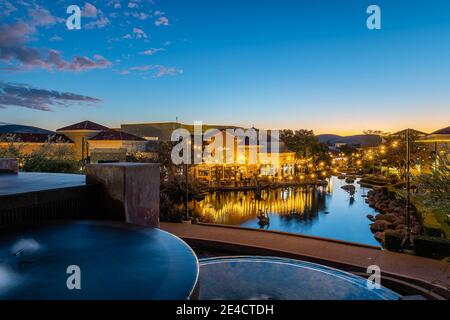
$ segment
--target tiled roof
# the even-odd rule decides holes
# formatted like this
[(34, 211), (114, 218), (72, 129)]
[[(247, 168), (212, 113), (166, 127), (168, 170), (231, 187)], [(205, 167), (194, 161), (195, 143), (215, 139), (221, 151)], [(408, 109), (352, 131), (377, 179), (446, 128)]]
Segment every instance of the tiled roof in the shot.
[(5, 134), (0, 134), (0, 142), (12, 142), (35, 143), (73, 143), (73, 141), (63, 135), (59, 134), (53, 134), (31, 133), (7, 133)]
[(90, 140), (113, 140), (132, 141), (146, 141), (146, 140), (137, 136), (127, 133), (121, 131), (113, 130), (104, 130), (106, 131), (101, 131), (100, 133), (89, 139)]
[(450, 126), (442, 129), (440, 129), (432, 133), (433, 134), (450, 134)]
[(56, 130), (59, 131), (78, 130), (88, 130), (99, 131), (108, 130), (110, 129), (106, 127), (96, 123), (89, 121), (85, 121), (70, 125)]

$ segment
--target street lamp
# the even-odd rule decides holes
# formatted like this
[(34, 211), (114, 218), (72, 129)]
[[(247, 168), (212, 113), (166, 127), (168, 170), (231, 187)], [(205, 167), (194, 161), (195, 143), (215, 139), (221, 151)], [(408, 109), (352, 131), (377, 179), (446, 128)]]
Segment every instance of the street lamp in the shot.
[(406, 212), (405, 218), (406, 226), (406, 233), (404, 238), (402, 242), (402, 248), (407, 249), (413, 248), (412, 247), (411, 231), (410, 212), (410, 146), (409, 127), (406, 132), (406, 169), (407, 185)]

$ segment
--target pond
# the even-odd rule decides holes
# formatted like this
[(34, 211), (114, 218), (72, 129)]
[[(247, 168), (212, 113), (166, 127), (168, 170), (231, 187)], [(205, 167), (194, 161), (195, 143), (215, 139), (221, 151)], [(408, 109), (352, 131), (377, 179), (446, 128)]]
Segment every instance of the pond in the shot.
[[(253, 191), (216, 192), (212, 194), (207, 194), (205, 200), (194, 202), (194, 210), (202, 222), (222, 224), (279, 231), (323, 237), (371, 245), (379, 245), (369, 228), (371, 221), (365, 216), (369, 214), (376, 215), (376, 211), (365, 203), (365, 196), (370, 189), (361, 187), (355, 180), (355, 193), (353, 197), (340, 187), (347, 184), (344, 180), (340, 180), (333, 176), (328, 181), (328, 187), (288, 187), (261, 191), (261, 199), (257, 200)], [(259, 224), (258, 215), (260, 211), (267, 212), (270, 219), (270, 224), (262, 227)]]

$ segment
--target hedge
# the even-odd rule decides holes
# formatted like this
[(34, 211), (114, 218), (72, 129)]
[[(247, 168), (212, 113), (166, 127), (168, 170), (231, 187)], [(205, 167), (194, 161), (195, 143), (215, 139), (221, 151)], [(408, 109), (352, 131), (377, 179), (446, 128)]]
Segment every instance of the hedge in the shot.
[(422, 226), (424, 231), (424, 235), (432, 237), (441, 237), (442, 235), (447, 236), (445, 230), (446, 226), (438, 220), (437, 216), (438, 214), (438, 209), (428, 208), (423, 204), (423, 200), (416, 196), (411, 198), (412, 205), (413, 204), (422, 223)]
[(415, 254), (421, 256), (428, 257), (432, 258), (441, 259), (448, 257), (450, 257), (450, 240), (443, 238), (434, 237), (426, 236), (417, 236), (413, 239)]

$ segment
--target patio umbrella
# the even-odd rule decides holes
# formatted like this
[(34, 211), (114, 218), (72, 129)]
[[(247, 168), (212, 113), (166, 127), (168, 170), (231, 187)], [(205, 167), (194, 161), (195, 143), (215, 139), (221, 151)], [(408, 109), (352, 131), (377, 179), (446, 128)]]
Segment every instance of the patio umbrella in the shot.
[(427, 143), (446, 142), (450, 142), (450, 126), (436, 131), (430, 134), (420, 138), (416, 141), (421, 142)]
[(435, 161), (437, 165), (438, 157), (438, 143), (443, 143), (447, 145), (450, 144), (450, 126), (436, 131), (430, 134), (420, 138), (416, 140), (417, 142), (430, 143), (434, 143)]

